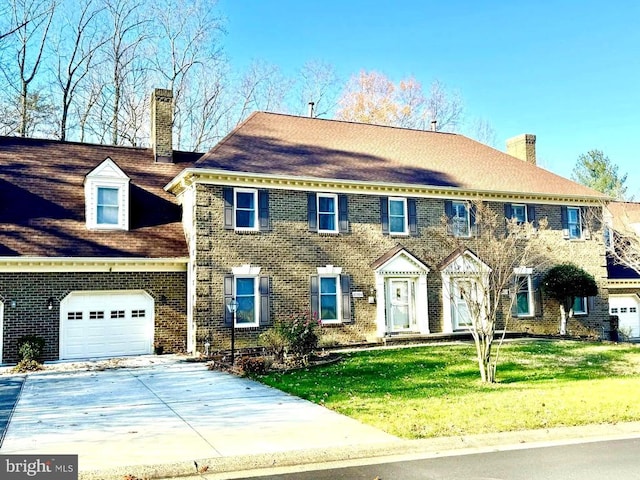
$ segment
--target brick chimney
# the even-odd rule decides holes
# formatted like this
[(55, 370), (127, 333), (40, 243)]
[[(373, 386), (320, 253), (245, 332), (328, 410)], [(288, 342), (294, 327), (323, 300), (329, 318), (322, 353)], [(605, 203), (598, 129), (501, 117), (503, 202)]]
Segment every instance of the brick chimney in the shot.
[(165, 163), (173, 163), (173, 158), (172, 130), (173, 116), (173, 94), (171, 90), (165, 89), (155, 89), (151, 97), (151, 143), (156, 162)]
[(507, 153), (510, 155), (525, 161), (534, 165), (536, 165), (536, 152), (535, 148), (536, 140), (536, 136), (532, 134), (522, 134), (511, 138), (506, 141)]

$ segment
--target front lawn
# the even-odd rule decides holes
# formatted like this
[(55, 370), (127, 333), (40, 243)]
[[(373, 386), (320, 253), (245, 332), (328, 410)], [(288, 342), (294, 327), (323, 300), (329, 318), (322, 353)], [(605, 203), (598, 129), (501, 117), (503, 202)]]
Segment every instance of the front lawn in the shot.
[(629, 344), (615, 345), (596, 343), (539, 340), (503, 344), (497, 378), (499, 383), (487, 385), (480, 382), (473, 345), (442, 345), (408, 348), (361, 351), (345, 354), (343, 361), (336, 364), (285, 373), (274, 373), (258, 378), (264, 383), (319, 404), (404, 438), (420, 438), (599, 423), (611, 423), (640, 420), (640, 347)]

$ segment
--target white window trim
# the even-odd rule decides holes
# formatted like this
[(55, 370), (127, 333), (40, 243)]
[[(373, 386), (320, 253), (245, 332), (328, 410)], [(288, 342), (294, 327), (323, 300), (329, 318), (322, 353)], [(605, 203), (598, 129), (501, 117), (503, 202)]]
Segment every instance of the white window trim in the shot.
[[(452, 209), (454, 210), (454, 214), (451, 219), (452, 223), (452, 228), (454, 236), (458, 238), (471, 238), (471, 215), (470, 206), (468, 202), (458, 201), (452, 201)], [(456, 205), (461, 205), (465, 208), (466, 212), (467, 233), (466, 235), (462, 235), (455, 231), (455, 223), (454, 219), (458, 218), (457, 213)]]
[[(328, 324), (340, 324), (343, 322), (342, 315), (342, 297), (340, 277), (340, 273), (319, 273), (318, 278), (318, 312), (319, 320), (323, 325)], [(322, 319), (322, 301), (321, 280), (324, 278), (334, 278), (336, 281), (336, 299), (337, 319), (326, 320)]]
[[(234, 227), (235, 231), (259, 231), (259, 219), (258, 190), (249, 188), (234, 188), (233, 191), (234, 198), (233, 211), (233, 215)], [(254, 216), (254, 222), (253, 226), (247, 227), (240, 227), (236, 225), (238, 206), (237, 193), (249, 193), (253, 194)], [(243, 211), (247, 209), (239, 209)]]
[[(574, 240), (579, 240), (583, 239), (582, 213), (580, 207), (567, 207), (567, 225), (569, 232), (569, 239)], [(572, 230), (570, 226), (575, 224), (570, 222), (570, 211), (577, 211), (578, 226), (579, 236), (571, 236), (571, 232)]]
[(574, 308), (573, 315), (576, 316), (581, 316), (588, 315), (588, 298), (586, 297), (578, 297), (576, 298), (580, 298), (583, 309), (578, 311), (577, 312)]
[(253, 295), (254, 301), (254, 322), (248, 323), (237, 323), (237, 315), (234, 315), (234, 320), (233, 318), (235, 328), (243, 329), (244, 328), (252, 328), (260, 326), (260, 303), (259, 280), (259, 276), (252, 274), (234, 274), (233, 285), (233, 298), (238, 299), (237, 290), (237, 280), (240, 279), (249, 278), (253, 279), (254, 289)]
[[(519, 223), (517, 224), (524, 223), (528, 223), (529, 221), (528, 216), (527, 205), (525, 204), (520, 204), (516, 203), (511, 205), (512, 211), (512, 219), (514, 219)], [(524, 220), (525, 221), (521, 222), (517, 218), (514, 211), (514, 207), (522, 207), (522, 208), (524, 212)]]
[[(391, 235), (408, 235), (409, 233), (408, 214), (407, 199), (402, 197), (388, 197), (388, 211), (389, 233)], [(391, 201), (399, 202), (403, 202), (403, 231), (400, 232), (392, 231), (391, 226), (391, 216), (392, 218), (391, 209)]]
[[(530, 318), (535, 316), (534, 292), (533, 291), (532, 277), (530, 273), (516, 273), (516, 297), (514, 300), (516, 303), (516, 314), (518, 318)], [(517, 310), (517, 294), (524, 291), (524, 289), (520, 287), (520, 281), (526, 279), (527, 284), (526, 286), (526, 290), (528, 297), (528, 313), (519, 313)]]
[[(130, 178), (109, 158), (107, 158), (86, 176), (85, 181), (85, 215), (87, 228), (94, 230), (129, 230), (129, 188)], [(115, 224), (104, 224), (98, 223), (97, 215), (98, 205), (98, 190), (102, 188), (118, 189), (118, 222)]]
[[(338, 233), (338, 223), (339, 219), (338, 214), (338, 195), (336, 194), (318, 193), (316, 197), (316, 213), (317, 219), (318, 233)], [(334, 229), (330, 230), (321, 228), (320, 217), (321, 214), (320, 209), (320, 198), (329, 198), (333, 199), (334, 205)]]

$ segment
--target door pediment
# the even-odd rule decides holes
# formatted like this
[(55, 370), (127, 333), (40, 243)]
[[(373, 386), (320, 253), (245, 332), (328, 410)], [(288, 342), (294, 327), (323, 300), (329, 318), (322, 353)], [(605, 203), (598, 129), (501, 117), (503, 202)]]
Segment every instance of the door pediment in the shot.
[(397, 248), (379, 258), (374, 264), (374, 270), (377, 275), (388, 276), (392, 275), (415, 276), (427, 275), (430, 270), (427, 266), (404, 248)]

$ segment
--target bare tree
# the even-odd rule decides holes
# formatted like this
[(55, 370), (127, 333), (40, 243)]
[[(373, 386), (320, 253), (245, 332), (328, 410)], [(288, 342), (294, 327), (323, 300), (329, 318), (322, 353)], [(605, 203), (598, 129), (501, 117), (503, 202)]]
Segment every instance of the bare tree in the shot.
[(277, 65), (268, 63), (264, 61), (256, 60), (249, 67), (239, 81), (236, 96), (239, 107), (237, 117), (237, 123), (245, 119), (249, 113), (256, 110), (276, 112), (281, 112), (285, 111), (284, 105), (286, 96), (290, 91), (293, 84), (292, 80), (287, 78), (281, 73), (280, 69)]
[(12, 48), (8, 46), (9, 53), (3, 61), (2, 73), (7, 81), (9, 101), (11, 104), (14, 98), (18, 100), (18, 119), (16, 130), (19, 135), (24, 137), (30, 132), (34, 131), (36, 126), (31, 122), (35, 122), (48, 112), (48, 108), (42, 108), (49, 103), (44, 92), (39, 92), (34, 95), (30, 89), (42, 64), (43, 58), (51, 24), (53, 19), (57, 4), (56, 0), (11, 0), (9, 7), (9, 31), (14, 33), (10, 39)]
[(61, 32), (57, 47), (58, 54), (57, 58), (56, 81), (61, 93), (60, 103), (61, 107), (58, 131), (57, 135), (60, 140), (66, 140), (68, 136), (69, 120), (72, 105), (76, 99), (76, 93), (94, 65), (95, 58), (100, 48), (106, 44), (108, 37), (104, 32), (98, 29), (97, 19), (104, 7), (99, 5), (96, 0), (85, 0), (76, 5), (79, 9), (76, 17), (75, 12), (67, 10), (66, 22)]
[(125, 93), (132, 95), (143, 95), (140, 91), (132, 88), (127, 88), (127, 82), (131, 83), (131, 76), (139, 78), (140, 74), (148, 70), (142, 51), (144, 42), (149, 39), (149, 35), (144, 29), (149, 25), (149, 21), (142, 13), (142, 4), (134, 0), (104, 0), (109, 23), (108, 29), (113, 32), (109, 40), (106, 56), (106, 64), (109, 72), (110, 82), (107, 82), (103, 93), (104, 97), (102, 100), (103, 106), (109, 105), (110, 115), (107, 126), (110, 132), (110, 142), (115, 145), (122, 144), (123, 102), (130, 107), (135, 100), (130, 99), (122, 100)]
[(477, 118), (472, 121), (469, 136), (482, 143), (489, 146), (496, 147), (497, 142), (495, 129), (492, 126), (489, 121), (483, 118)]
[(217, 109), (221, 91), (218, 79), (209, 77), (207, 81), (213, 85), (206, 86), (204, 91), (198, 89), (201, 76), (212, 71), (211, 66), (217, 66), (221, 61), (221, 51), (217, 44), (218, 37), (223, 31), (222, 22), (216, 15), (212, 2), (197, 1), (190, 3), (179, 0), (162, 0), (154, 4), (152, 12), (157, 30), (154, 43), (155, 47), (152, 57), (156, 74), (162, 84), (174, 92), (174, 128), (175, 144), (178, 148), (201, 143), (207, 129), (212, 128), (212, 121), (199, 122), (200, 129), (192, 133), (188, 127), (193, 124), (189, 119), (195, 109), (199, 114), (204, 110), (210, 113)]
[(429, 120), (437, 122), (437, 130), (450, 131), (457, 131), (458, 126), (462, 123), (464, 109), (462, 97), (458, 91), (449, 91), (441, 81), (435, 80), (431, 85), (429, 95), (426, 102), (426, 107), (428, 114)]
[(309, 103), (313, 103), (312, 115), (315, 117), (326, 116), (336, 107), (338, 95), (339, 80), (334, 68), (331, 64), (318, 60), (314, 60), (305, 63), (301, 69), (299, 74), (301, 79), (298, 94), (298, 106), (293, 109), (301, 115), (307, 115), (309, 112)]
[(607, 226), (607, 233), (605, 236), (605, 243), (609, 254), (613, 261), (630, 269), (640, 274), (640, 203), (628, 202), (611, 202), (605, 206), (605, 218), (604, 222)]

